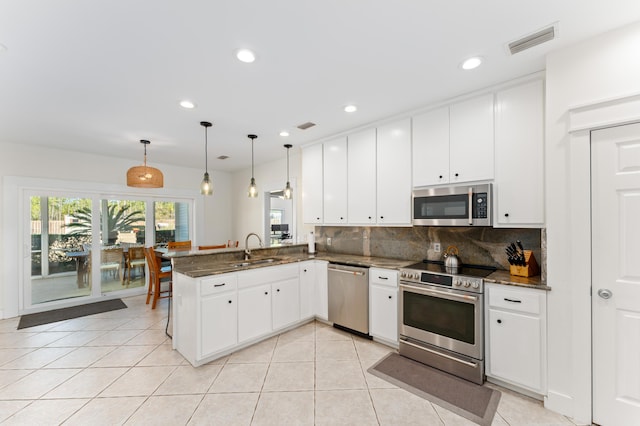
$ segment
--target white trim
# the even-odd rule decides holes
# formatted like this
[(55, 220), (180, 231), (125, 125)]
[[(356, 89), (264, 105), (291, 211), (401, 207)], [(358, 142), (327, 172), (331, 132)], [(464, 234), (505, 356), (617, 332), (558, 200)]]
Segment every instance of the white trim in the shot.
[[(146, 190), (117, 185), (82, 181), (76, 181), (10, 176), (4, 176), (3, 181), (3, 245), (4, 253), (2, 262), (4, 271), (3, 282), (2, 314), (1, 318), (8, 318), (17, 316), (22, 313), (26, 313), (24, 300), (20, 293), (24, 272), (21, 258), (30, 254), (24, 252), (29, 245), (22, 241), (22, 232), (24, 220), (20, 213), (24, 210), (24, 198), (26, 192), (44, 192), (48, 194), (76, 192), (80, 196), (94, 197), (98, 195), (107, 198), (123, 198), (134, 197), (141, 200), (152, 201), (160, 199), (165, 200), (174, 200), (180, 202), (188, 202), (192, 207), (190, 214), (191, 226), (190, 233), (193, 243), (197, 244), (196, 237), (198, 229), (204, 225), (203, 213), (204, 209), (202, 199), (197, 191), (176, 189)], [(104, 296), (96, 293), (73, 301), (63, 301), (47, 304), (46, 308), (69, 306), (118, 296), (109, 292)], [(32, 312), (43, 309), (31, 307), (27, 311)]]

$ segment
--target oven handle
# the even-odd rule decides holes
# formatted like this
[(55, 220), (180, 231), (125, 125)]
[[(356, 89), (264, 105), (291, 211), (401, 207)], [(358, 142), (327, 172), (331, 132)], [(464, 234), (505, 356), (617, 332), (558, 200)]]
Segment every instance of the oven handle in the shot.
[(418, 349), (427, 351), (432, 353), (457, 362), (464, 364), (470, 367), (476, 368), (478, 364), (471, 362), (465, 361), (443, 353), (436, 351), (430, 349), (423, 346), (417, 345), (406, 340), (402, 339), (403, 343)]
[(428, 293), (445, 296), (449, 299), (455, 299), (467, 301), (477, 301), (478, 297), (470, 295), (460, 295), (428, 288), (424, 288), (412, 286), (400, 283), (400, 287), (424, 294), (424, 293)]
[(469, 201), (468, 208), (468, 219), (469, 225), (473, 225), (473, 218), (472, 214), (473, 210), (473, 188), (469, 186), (468, 193), (468, 197)]

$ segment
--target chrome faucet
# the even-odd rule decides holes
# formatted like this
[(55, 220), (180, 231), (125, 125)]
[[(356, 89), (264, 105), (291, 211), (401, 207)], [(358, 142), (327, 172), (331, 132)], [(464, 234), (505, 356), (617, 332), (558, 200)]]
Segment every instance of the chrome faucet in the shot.
[(248, 246), (248, 243), (249, 237), (253, 235), (257, 237), (259, 241), (259, 245), (262, 249), (263, 243), (259, 235), (255, 233), (252, 232), (247, 235), (245, 239), (245, 241), (244, 260), (248, 260), (250, 259), (251, 251)]

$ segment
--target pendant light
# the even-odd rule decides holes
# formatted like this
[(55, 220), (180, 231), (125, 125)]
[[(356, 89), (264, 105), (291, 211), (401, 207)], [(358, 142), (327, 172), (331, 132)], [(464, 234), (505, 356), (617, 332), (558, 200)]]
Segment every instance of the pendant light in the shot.
[(147, 166), (147, 146), (151, 142), (147, 140), (139, 140), (144, 146), (144, 162), (142, 166), (135, 166), (130, 168), (127, 172), (127, 186), (142, 188), (163, 188), (163, 173), (158, 169), (153, 167)]
[(208, 128), (212, 126), (212, 123), (203, 121), (199, 124), (204, 127), (205, 131), (205, 170), (204, 177), (201, 183), (200, 188), (200, 193), (203, 195), (213, 195), (213, 189), (209, 174), (208, 173), (208, 137), (207, 139)]
[(251, 168), (251, 177), (250, 184), (248, 190), (248, 197), (252, 198), (256, 198), (258, 195), (257, 187), (255, 182), (254, 173), (254, 141), (258, 136), (250, 133), (247, 137), (251, 139), (251, 151), (252, 155)]
[(292, 189), (290, 184), (289, 175), (289, 149), (293, 147), (292, 146), (291, 144), (285, 144), (284, 146), (287, 150), (287, 179), (285, 188), (283, 192), (284, 198), (285, 199), (291, 199), (292, 197)]

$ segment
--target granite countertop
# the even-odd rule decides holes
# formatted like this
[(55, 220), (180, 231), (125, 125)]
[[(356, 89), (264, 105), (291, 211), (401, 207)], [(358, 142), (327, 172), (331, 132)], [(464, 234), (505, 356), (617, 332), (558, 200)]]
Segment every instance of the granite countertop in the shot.
[(494, 283), (517, 286), (521, 287), (532, 288), (549, 291), (552, 289), (541, 281), (541, 276), (525, 277), (514, 276), (505, 270), (497, 270), (484, 279), (485, 283)]
[[(193, 278), (199, 278), (207, 276), (299, 262), (309, 260), (322, 260), (330, 262), (366, 267), (375, 267), (396, 270), (410, 265), (416, 262), (415, 260), (407, 260), (346, 254), (321, 252), (314, 254), (303, 253), (279, 252), (260, 253), (256, 251), (254, 257), (248, 261), (238, 260), (239, 249), (215, 250), (221, 254), (220, 259), (204, 261), (181, 262), (174, 266), (175, 271)], [(552, 289), (542, 282), (540, 276), (525, 278), (510, 275), (509, 271), (503, 270), (497, 270), (483, 280), (488, 283), (494, 283), (546, 290)], [(212, 250), (198, 251), (186, 251), (167, 252), (162, 256), (174, 258), (184, 258), (202, 255), (211, 254)]]

